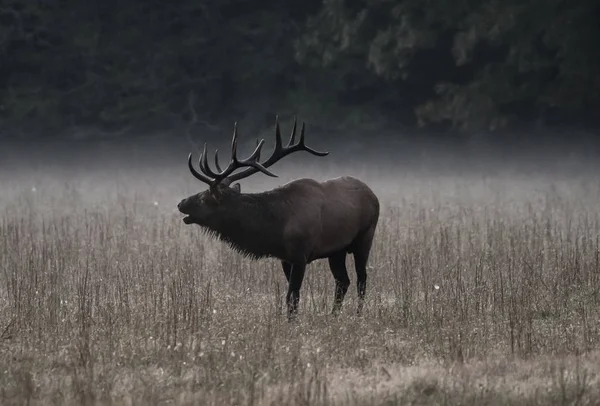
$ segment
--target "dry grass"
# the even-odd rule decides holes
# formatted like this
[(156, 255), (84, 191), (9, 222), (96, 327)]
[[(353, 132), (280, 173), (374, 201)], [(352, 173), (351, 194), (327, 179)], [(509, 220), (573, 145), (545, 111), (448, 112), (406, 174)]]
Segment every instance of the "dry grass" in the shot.
[[(183, 170), (164, 169), (145, 172), (92, 171), (75, 174), (33, 172), (0, 176), (0, 404), (26, 404), (273, 404), (597, 404), (600, 398), (600, 332), (599, 183), (597, 179), (532, 176), (444, 176), (406, 175), (399, 179), (378, 179), (374, 169), (358, 175), (372, 183), (384, 206), (370, 265), (365, 315), (355, 317), (356, 291), (352, 285), (339, 318), (330, 317), (334, 285), (325, 261), (311, 264), (301, 294), (299, 322), (288, 324), (283, 307), (285, 280), (277, 260), (253, 262), (241, 258), (221, 243), (205, 239), (197, 227), (183, 226), (174, 204), (197, 187)], [(331, 168), (332, 176), (353, 172)], [(276, 184), (251, 185), (261, 189)], [(355, 278), (350, 257), (351, 281)]]

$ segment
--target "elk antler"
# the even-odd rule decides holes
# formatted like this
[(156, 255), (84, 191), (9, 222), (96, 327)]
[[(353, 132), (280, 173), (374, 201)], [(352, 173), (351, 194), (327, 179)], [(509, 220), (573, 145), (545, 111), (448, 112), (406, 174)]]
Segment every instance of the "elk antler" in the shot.
[[(256, 172), (260, 171), (269, 176), (274, 177), (278, 176), (269, 171), (258, 161), (262, 147), (264, 144), (264, 139), (258, 142), (254, 151), (246, 160), (239, 160), (237, 157), (237, 121), (234, 125), (231, 152), (231, 159), (227, 167), (222, 171), (218, 161), (218, 149), (215, 153), (215, 163), (218, 172), (213, 172), (208, 164), (207, 151), (207, 147), (205, 142), (203, 151), (199, 159), (199, 163), (200, 173), (195, 169), (192, 163), (192, 154), (190, 153), (188, 157), (188, 166), (194, 177), (213, 188), (223, 181), (237, 169), (244, 167), (249, 167)], [(227, 185), (232, 182), (227, 181)]]
[[(250, 176), (255, 173), (260, 172), (272, 177), (278, 176), (266, 169), (284, 157), (298, 151), (306, 151), (317, 156), (325, 156), (330, 153), (317, 151), (309, 147), (305, 143), (305, 123), (302, 124), (301, 131), (298, 143), (294, 144), (296, 135), (297, 121), (295, 117), (293, 127), (287, 146), (283, 146), (278, 119), (276, 115), (276, 131), (275, 147), (270, 157), (262, 163), (259, 162), (262, 147), (265, 141), (264, 139), (258, 140), (254, 152), (245, 160), (238, 160), (237, 155), (237, 121), (234, 125), (232, 144), (232, 157), (230, 162), (224, 170), (221, 170), (218, 157), (218, 150), (215, 151), (215, 165), (218, 172), (214, 172), (209, 166), (208, 161), (207, 147), (205, 142), (203, 151), (200, 156), (198, 165), (201, 172), (198, 172), (193, 166), (191, 152), (188, 157), (188, 166), (192, 174), (201, 181), (207, 184), (212, 188), (221, 183), (225, 185), (229, 185), (233, 182)], [(231, 174), (236, 170), (245, 166), (247, 169), (236, 174)]]
[[(278, 116), (276, 116), (276, 123), (275, 134), (276, 136), (274, 149), (270, 157), (259, 165), (266, 169), (288, 155), (298, 151), (306, 151), (314, 155), (322, 157), (327, 155), (330, 153), (317, 151), (309, 147), (305, 143), (305, 125), (303, 121), (298, 143), (294, 144), (296, 135), (297, 121), (295, 116), (293, 127), (288, 144), (284, 147), (282, 142), (280, 129), (278, 120)], [(232, 182), (240, 180), (260, 171), (264, 171), (258, 167), (253, 166), (243, 171), (228, 177), (225, 181), (227, 185), (231, 184)], [(263, 140), (262, 140), (257, 144), (262, 146)], [(258, 150), (258, 156), (260, 156), (260, 150)]]

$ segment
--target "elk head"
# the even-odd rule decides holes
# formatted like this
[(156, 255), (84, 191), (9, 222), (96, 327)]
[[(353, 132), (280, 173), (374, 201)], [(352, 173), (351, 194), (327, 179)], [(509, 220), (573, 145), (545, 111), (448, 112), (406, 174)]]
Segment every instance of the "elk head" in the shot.
[[(278, 119), (276, 117), (275, 136), (275, 147), (270, 157), (263, 162), (259, 162), (261, 151), (265, 140), (257, 140), (256, 148), (247, 159), (241, 160), (237, 159), (237, 121), (234, 126), (231, 148), (231, 158), (227, 167), (223, 171), (219, 165), (218, 150), (215, 151), (215, 165), (217, 172), (213, 171), (208, 164), (206, 143), (198, 163), (200, 173), (195, 169), (192, 163), (192, 153), (188, 157), (188, 167), (193, 176), (210, 187), (206, 190), (182, 200), (178, 205), (179, 211), (186, 215), (183, 219), (184, 224), (196, 224), (211, 228), (215, 228), (214, 222), (219, 221), (235, 210), (239, 209), (241, 192), (240, 183), (233, 183), (259, 172), (272, 177), (278, 177), (267, 169), (285, 156), (298, 151), (306, 151), (317, 156), (326, 156), (329, 152), (319, 152), (305, 145), (305, 126), (303, 122), (298, 142), (295, 144), (297, 124), (295, 119), (288, 144), (283, 146)], [(234, 174), (233, 172), (241, 168), (247, 168), (242, 171)]]

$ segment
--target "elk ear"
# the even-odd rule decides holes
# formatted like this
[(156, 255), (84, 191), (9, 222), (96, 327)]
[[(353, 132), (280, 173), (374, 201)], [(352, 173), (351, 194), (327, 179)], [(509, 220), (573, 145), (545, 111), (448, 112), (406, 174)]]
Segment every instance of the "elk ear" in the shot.
[(241, 185), (238, 183), (236, 183), (232, 185), (231, 188), (232, 189), (239, 193), (241, 193)]

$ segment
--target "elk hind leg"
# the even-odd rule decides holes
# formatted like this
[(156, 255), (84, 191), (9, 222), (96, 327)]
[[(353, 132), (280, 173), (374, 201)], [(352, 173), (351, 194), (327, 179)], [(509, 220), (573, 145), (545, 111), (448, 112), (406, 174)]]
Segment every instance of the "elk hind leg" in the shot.
[(356, 242), (353, 252), (357, 277), (357, 282), (358, 304), (357, 313), (359, 316), (362, 312), (366, 290), (367, 276), (367, 264), (371, 249), (375, 231), (375, 226), (361, 236)]
[(346, 251), (344, 250), (330, 256), (328, 259), (330, 268), (335, 280), (335, 293), (332, 314), (338, 313), (341, 307), (344, 298), (350, 284), (346, 266)]
[(292, 269), (292, 264), (286, 261), (281, 261), (284, 274), (288, 283), (290, 282), (290, 278)]

